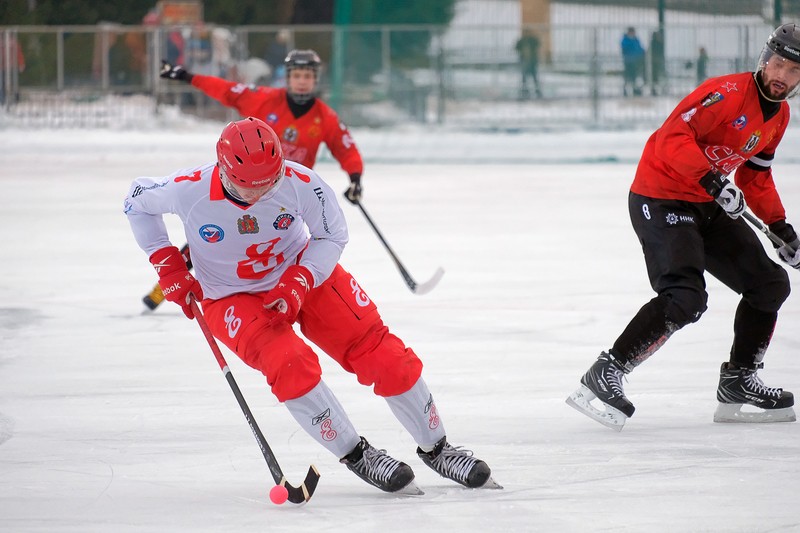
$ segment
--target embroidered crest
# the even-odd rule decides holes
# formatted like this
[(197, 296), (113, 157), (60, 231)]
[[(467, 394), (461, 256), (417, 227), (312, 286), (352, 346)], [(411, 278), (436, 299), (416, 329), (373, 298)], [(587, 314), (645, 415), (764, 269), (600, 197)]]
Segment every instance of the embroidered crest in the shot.
[(297, 129), (293, 126), (288, 126), (283, 132), (283, 137), (286, 141), (291, 142), (295, 142), (298, 138), (298, 133)]
[(746, 125), (748, 121), (746, 115), (742, 115), (735, 120), (731, 124), (734, 129), (741, 131)]
[(718, 92), (710, 93), (703, 99), (701, 105), (704, 107), (709, 107), (714, 104), (724, 99), (724, 96)]
[(237, 220), (237, 229), (240, 234), (255, 234), (259, 232), (259, 227), (257, 219), (248, 214), (246, 214), (241, 218)]
[(748, 153), (752, 151), (758, 144), (761, 138), (762, 133), (759, 129), (752, 134), (746, 143), (741, 150), (744, 153)]

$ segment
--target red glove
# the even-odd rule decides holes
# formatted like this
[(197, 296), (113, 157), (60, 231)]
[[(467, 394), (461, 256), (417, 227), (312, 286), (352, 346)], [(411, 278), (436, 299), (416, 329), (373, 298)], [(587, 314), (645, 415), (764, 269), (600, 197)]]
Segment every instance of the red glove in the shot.
[(269, 291), (264, 295), (265, 307), (273, 309), (285, 315), (285, 319), (290, 323), (294, 323), (307, 293), (312, 288), (313, 282), (313, 277), (310, 271), (305, 267), (297, 265), (291, 265), (284, 273), (281, 277), (276, 287)]
[(199, 300), (203, 300), (203, 294), (201, 286), (188, 270), (185, 257), (181, 254), (177, 247), (169, 246), (158, 250), (150, 256), (149, 260), (154, 266), (159, 277), (159, 285), (166, 299), (181, 306), (184, 313), (189, 319), (193, 319), (194, 315), (191, 309), (189, 295), (193, 295)]

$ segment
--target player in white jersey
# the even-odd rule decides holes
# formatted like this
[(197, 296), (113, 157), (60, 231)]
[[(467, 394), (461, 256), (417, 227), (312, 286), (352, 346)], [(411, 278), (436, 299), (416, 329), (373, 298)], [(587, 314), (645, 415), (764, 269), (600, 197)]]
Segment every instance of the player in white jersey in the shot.
[[(374, 303), (338, 261), (348, 238), (346, 221), (330, 187), (311, 169), (284, 159), (278, 137), (263, 121), (251, 117), (226, 125), (217, 144), (217, 161), (159, 178), (137, 177), (124, 204), (135, 238), (156, 269), (165, 298), (181, 306), (188, 318), (194, 318), (189, 302), (192, 295), (201, 301), (203, 313), (213, 334), (248, 365), (263, 372), (274, 395), (283, 402), (303, 429), (361, 478), (386, 492), (418, 492), (411, 467), (374, 448), (356, 431), (336, 397), (322, 379), (317, 355), (295, 332), (291, 324), (298, 322), (303, 335), (355, 376), (361, 384), (374, 387), (374, 393), (385, 398), (392, 412), (418, 444), (417, 453), (424, 463), (443, 476), (470, 488), (497, 486), (486, 463), (449, 444), (435, 403), (421, 374), (423, 365), (417, 355), (386, 328)], [(174, 213), (182, 220), (198, 278), (193, 277), (176, 247), (170, 242), (162, 214)]]

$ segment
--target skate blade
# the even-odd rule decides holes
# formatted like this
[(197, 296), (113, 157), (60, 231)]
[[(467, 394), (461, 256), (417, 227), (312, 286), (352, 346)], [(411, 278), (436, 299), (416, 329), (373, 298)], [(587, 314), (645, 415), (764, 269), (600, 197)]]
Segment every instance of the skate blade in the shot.
[(412, 478), (409, 484), (402, 488), (398, 490), (393, 492), (393, 494), (408, 496), (420, 496), (425, 494), (416, 483)]
[(747, 407), (757, 409), (756, 411), (741, 411), (745, 404), (735, 404), (719, 403), (715, 412), (713, 421), (717, 423), (761, 423), (792, 422), (796, 421), (796, 416), (792, 406), (780, 409), (761, 409), (751, 406)]
[(486, 489), (495, 490), (503, 489), (504, 487), (498, 483), (490, 476), (487, 480), (482, 486), (476, 488), (482, 489)]
[(566, 399), (566, 403), (578, 411), (611, 429), (621, 432), (627, 420), (627, 416), (617, 409), (598, 400), (605, 410), (600, 410), (591, 404), (591, 401), (597, 399), (596, 395), (583, 385), (578, 389), (574, 392)]

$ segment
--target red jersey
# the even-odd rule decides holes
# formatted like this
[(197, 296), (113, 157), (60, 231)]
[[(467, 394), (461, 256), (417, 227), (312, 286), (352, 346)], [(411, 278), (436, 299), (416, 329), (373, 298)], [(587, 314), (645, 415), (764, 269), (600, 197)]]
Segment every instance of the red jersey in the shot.
[(317, 98), (309, 111), (296, 119), (288, 106), (286, 88), (256, 87), (211, 76), (194, 74), (191, 84), (224, 105), (237, 109), (242, 116), (252, 116), (265, 121), (279, 135), (285, 158), (311, 168), (314, 166), (320, 143), (325, 142), (331, 153), (348, 175), (363, 172), (363, 160), (349, 132), (334, 110)]
[(653, 198), (705, 202), (714, 200), (699, 183), (699, 179), (713, 168), (725, 175), (735, 172), (734, 182), (743, 191), (748, 207), (767, 224), (785, 219), (785, 211), (775, 187), (770, 167), (776, 149), (789, 122), (789, 106), (785, 101), (774, 105), (772, 111), (765, 117), (753, 73), (739, 73), (708, 79), (681, 101), (659, 129), (652, 134), (646, 143), (631, 189), (633, 193)]

